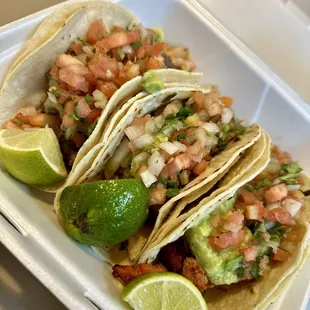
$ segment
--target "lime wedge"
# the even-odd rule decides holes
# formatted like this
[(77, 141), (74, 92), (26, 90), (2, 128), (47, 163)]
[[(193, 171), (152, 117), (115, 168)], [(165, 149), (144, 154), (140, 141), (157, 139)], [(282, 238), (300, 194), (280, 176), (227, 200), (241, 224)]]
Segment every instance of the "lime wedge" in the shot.
[(153, 273), (142, 276), (131, 282), (125, 287), (122, 293), (122, 298), (127, 302), (136, 310), (150, 309), (155, 310), (177, 310), (206, 310), (207, 306), (205, 301), (199, 290), (187, 279), (177, 274), (168, 272), (164, 272), (162, 273)]
[(51, 128), (42, 128), (26, 131), (5, 129), (0, 131), (0, 158), (9, 173), (24, 183), (36, 185), (52, 185), (58, 183), (66, 178), (67, 174), (59, 144), (54, 132)]

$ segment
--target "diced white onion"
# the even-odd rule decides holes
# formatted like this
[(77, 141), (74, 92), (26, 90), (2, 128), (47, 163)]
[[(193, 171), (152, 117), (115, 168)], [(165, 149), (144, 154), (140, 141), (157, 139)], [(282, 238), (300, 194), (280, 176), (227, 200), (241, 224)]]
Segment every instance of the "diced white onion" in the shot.
[(165, 165), (165, 161), (163, 155), (162, 157), (158, 151), (155, 151), (149, 158), (147, 162), (149, 171), (156, 176), (158, 176), (164, 167)]
[(94, 55), (94, 54), (91, 47), (89, 46), (83, 46), (83, 48), (82, 48), (85, 54), (86, 53), (91, 59)]
[(55, 95), (49, 92), (47, 92), (48, 97), (53, 103), (57, 103), (57, 99)]
[(273, 253), (274, 253), (278, 250), (279, 244), (279, 242), (273, 241), (271, 240), (267, 242), (266, 245), (267, 247), (271, 247), (273, 249)]
[(140, 125), (135, 125), (127, 127), (124, 132), (126, 132), (125, 133), (129, 139), (129, 140), (133, 140), (136, 139), (141, 136), (144, 135), (144, 128), (143, 124), (138, 124)]
[(177, 146), (171, 142), (167, 141), (168, 142), (164, 142), (159, 145), (159, 147), (165, 151), (169, 154), (171, 155), (175, 153), (179, 150)]
[(219, 126), (216, 123), (210, 122), (206, 123), (204, 123), (200, 126), (209, 132), (210, 133), (214, 133), (214, 134), (219, 132), (220, 130)]
[(291, 217), (295, 217), (300, 210), (301, 206), (302, 208), (302, 203), (294, 199), (288, 198), (286, 198), (282, 203), (282, 205), (286, 211), (287, 211), (293, 216)]
[(154, 174), (153, 174), (147, 169), (140, 174), (140, 175), (144, 184), (146, 187), (150, 187), (151, 185), (157, 181), (157, 179)]
[(145, 29), (141, 23), (137, 25), (137, 28), (139, 32), (141, 39), (141, 40), (145, 39), (148, 33), (146, 29)]
[(202, 147), (205, 147), (209, 142), (209, 145), (211, 141), (207, 141), (209, 140), (207, 135), (205, 131), (202, 127), (198, 127), (200, 128), (197, 128), (196, 132), (198, 141), (199, 141)]
[(99, 91), (101, 90), (96, 89), (92, 94), (93, 98), (94, 96), (95, 101), (103, 101), (107, 98), (106, 97), (103, 92)]
[(37, 109), (46, 101), (47, 96), (46, 92), (42, 91), (43, 92), (38, 92), (33, 94), (30, 96), (25, 100), (28, 105), (29, 103), (29, 106), (32, 106)]
[(224, 108), (222, 112), (222, 118), (221, 116), (222, 123), (224, 123), (225, 124), (230, 122), (233, 117), (233, 112), (232, 110), (228, 108)]
[(132, 46), (128, 45), (126, 45), (122, 47), (122, 51), (126, 54), (132, 54), (133, 53), (133, 49)]
[(133, 140), (133, 142), (135, 146), (136, 149), (142, 149), (147, 146), (151, 145), (155, 140), (155, 139), (152, 135), (148, 134), (145, 134)]
[(206, 148), (210, 150), (215, 146), (216, 146), (218, 142), (218, 138), (215, 136), (208, 137), (207, 135), (207, 140), (205, 146)]
[(199, 111), (197, 114), (200, 120), (204, 122), (208, 120), (209, 119), (209, 115), (207, 111), (203, 109), (204, 110)]
[(164, 122), (164, 119), (162, 115), (158, 115), (160, 116), (156, 116), (154, 119), (155, 123), (157, 128), (161, 128)]
[(110, 179), (118, 169), (119, 168), (121, 164), (130, 153), (130, 150), (128, 146), (128, 142), (129, 142), (127, 138), (124, 138), (120, 144), (117, 148), (115, 152), (108, 162), (105, 168), (104, 172), (107, 179)]
[(147, 133), (151, 134), (155, 132), (156, 128), (156, 124), (154, 119), (150, 118), (145, 124), (145, 133)]
[(281, 180), (278, 178), (277, 178), (273, 181), (272, 185), (276, 185), (281, 183)]
[(267, 210), (269, 211), (273, 209), (281, 207), (280, 206), (280, 202), (278, 201), (276, 202), (270, 203), (266, 205)]
[(288, 191), (295, 191), (300, 189), (301, 187), (301, 185), (299, 184), (295, 184), (293, 185), (288, 185), (287, 187)]
[(102, 100), (104, 101), (96, 101), (94, 104), (96, 108), (100, 109), (104, 109), (107, 103), (107, 100)]
[(142, 165), (142, 164), (146, 162), (149, 157), (149, 154), (146, 152), (142, 152), (140, 153), (134, 157), (132, 161), (133, 161), (133, 165), (137, 166), (138, 167)]
[(265, 226), (266, 230), (270, 230), (271, 229), (275, 226), (275, 222), (265, 222)]
[(187, 146), (177, 141), (173, 141), (172, 143), (177, 147), (179, 151), (184, 152), (186, 152), (187, 148)]
[(165, 107), (163, 113), (162, 111), (162, 115), (166, 118), (167, 116), (171, 114), (175, 114), (182, 108), (182, 104), (178, 101), (176, 100), (170, 103)]
[(186, 106), (190, 106), (191, 105), (195, 102), (193, 98), (191, 97), (187, 100), (186, 105)]

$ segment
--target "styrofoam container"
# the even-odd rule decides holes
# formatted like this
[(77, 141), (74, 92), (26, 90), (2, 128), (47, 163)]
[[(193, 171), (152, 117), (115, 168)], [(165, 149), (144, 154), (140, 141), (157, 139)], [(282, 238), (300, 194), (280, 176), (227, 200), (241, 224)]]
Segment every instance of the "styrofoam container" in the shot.
[[(185, 45), (189, 47), (200, 71), (204, 72), (204, 81), (219, 84), (222, 94), (234, 97), (234, 107), (238, 116), (250, 122), (258, 122), (268, 131), (274, 143), (291, 153), (305, 170), (310, 173), (309, 155), (310, 151), (310, 118), (309, 107), (297, 101), (298, 96), (255, 55), (216, 20), (202, 5), (203, 1), (185, 0), (126, 0), (118, 2), (131, 11), (148, 27), (162, 26), (167, 42)], [(70, 309), (126, 309), (127, 305), (120, 300), (120, 292), (111, 274), (111, 267), (102, 261), (87, 247), (72, 241), (62, 230), (53, 211), (53, 195), (44, 193), (23, 184), (12, 178), (3, 168), (0, 172), (0, 239), (25, 266)], [(47, 15), (64, 4), (60, 4), (0, 28), (0, 82), (1, 82), (20, 47)], [(270, 309), (292, 310), (306, 308), (309, 292), (310, 268), (309, 258), (304, 267), (288, 290)]]

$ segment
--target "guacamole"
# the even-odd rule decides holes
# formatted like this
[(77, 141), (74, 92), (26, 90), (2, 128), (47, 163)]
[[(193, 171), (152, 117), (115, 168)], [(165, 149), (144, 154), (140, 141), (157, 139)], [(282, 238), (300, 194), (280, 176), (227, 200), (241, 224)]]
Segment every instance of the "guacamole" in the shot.
[[(237, 247), (233, 248), (229, 248), (219, 253), (218, 253), (209, 245), (208, 238), (214, 230), (209, 220), (211, 216), (219, 214), (222, 216), (228, 216), (236, 201), (236, 197), (234, 197), (224, 202), (212, 213), (195, 227), (192, 228), (187, 232), (186, 237), (190, 244), (191, 249), (198, 262), (203, 268), (209, 280), (216, 285), (221, 285), (235, 283), (239, 281), (238, 273), (238, 269), (242, 260), (242, 256), (238, 250), (237, 252)], [(251, 231), (247, 229), (246, 232), (246, 239), (239, 247), (248, 242), (252, 236)]]

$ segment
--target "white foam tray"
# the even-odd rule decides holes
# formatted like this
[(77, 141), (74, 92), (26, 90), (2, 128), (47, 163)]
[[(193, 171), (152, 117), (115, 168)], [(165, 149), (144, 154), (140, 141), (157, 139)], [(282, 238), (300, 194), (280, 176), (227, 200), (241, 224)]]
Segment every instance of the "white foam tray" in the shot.
[[(188, 46), (191, 50), (199, 69), (204, 72), (206, 82), (218, 83), (223, 94), (233, 96), (234, 106), (238, 116), (251, 122), (257, 121), (268, 131), (274, 143), (280, 144), (282, 148), (290, 152), (306, 171), (310, 173), (309, 151), (310, 109), (288, 85), (216, 20), (198, 1), (166, 0), (126, 0), (118, 2), (133, 12), (148, 27), (161, 26), (164, 30), (167, 41)], [(52, 292), (70, 309), (126, 309), (126, 305), (120, 300), (119, 291), (113, 280), (110, 266), (104, 263), (86, 247), (76, 243), (65, 235), (58, 223), (52, 207), (53, 195), (45, 194), (24, 185), (12, 178), (2, 169), (0, 173), (0, 241)], [(49, 13), (63, 5), (63, 3), (0, 28), (0, 83), (22, 44)], [(289, 289), (270, 309), (292, 310), (306, 308), (309, 292), (310, 268), (309, 258), (302, 271), (298, 275)]]

